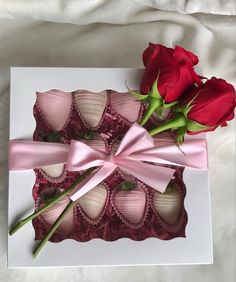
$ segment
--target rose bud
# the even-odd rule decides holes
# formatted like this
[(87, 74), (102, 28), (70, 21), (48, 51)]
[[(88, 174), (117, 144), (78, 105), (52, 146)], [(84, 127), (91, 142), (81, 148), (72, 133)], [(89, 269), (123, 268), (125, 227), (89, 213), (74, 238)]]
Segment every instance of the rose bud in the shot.
[(233, 86), (222, 79), (213, 78), (209, 80), (201, 87), (194, 87), (191, 91), (187, 92), (175, 109), (176, 113), (174, 118), (158, 128), (151, 130), (150, 134), (154, 135), (168, 129), (178, 129), (177, 134), (177, 141), (181, 144), (185, 133), (192, 134), (197, 134), (201, 132), (213, 131), (219, 126), (226, 126), (228, 121), (234, 119), (234, 110), (236, 106), (236, 93)]
[(145, 124), (152, 114), (155, 111), (160, 107), (165, 108), (169, 108), (178, 102), (178, 100), (185, 90), (191, 87), (196, 83), (200, 86), (202, 83), (200, 78), (194, 71), (192, 67), (198, 63), (198, 57), (178, 45), (173, 49), (157, 44), (149, 43), (149, 47), (143, 52), (143, 63), (146, 68), (140, 85), (141, 95), (135, 95), (138, 99), (148, 103), (148, 109), (141, 122), (141, 126)]

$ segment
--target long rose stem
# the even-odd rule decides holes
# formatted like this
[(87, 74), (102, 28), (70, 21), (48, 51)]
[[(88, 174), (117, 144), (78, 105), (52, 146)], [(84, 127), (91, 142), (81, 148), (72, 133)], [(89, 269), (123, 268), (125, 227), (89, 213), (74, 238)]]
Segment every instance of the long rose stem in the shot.
[(61, 223), (65, 216), (76, 203), (76, 200), (75, 202), (71, 200), (70, 201), (60, 215), (50, 228), (45, 237), (40, 242), (36, 247), (33, 252), (33, 257), (36, 258), (39, 253), (44, 246), (54, 233), (58, 227)]
[(61, 200), (73, 190), (78, 184), (92, 172), (95, 168), (89, 168), (76, 179), (71, 185), (71, 186), (62, 193), (56, 196), (52, 199), (45, 205), (40, 209), (36, 211), (32, 214), (24, 219), (20, 220), (17, 224), (13, 226), (9, 232), (9, 235), (13, 235), (13, 234), (27, 223), (32, 220), (39, 215), (44, 212), (59, 201)]
[(180, 114), (171, 120), (160, 126), (149, 131), (149, 133), (152, 137), (153, 136), (166, 130), (171, 129), (179, 128), (186, 125), (186, 119), (184, 115), (182, 114)]

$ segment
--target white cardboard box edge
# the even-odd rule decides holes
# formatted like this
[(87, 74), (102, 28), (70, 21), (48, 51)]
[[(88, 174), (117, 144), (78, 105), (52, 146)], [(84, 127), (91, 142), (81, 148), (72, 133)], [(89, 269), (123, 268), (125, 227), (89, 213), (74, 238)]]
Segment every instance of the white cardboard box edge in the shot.
[[(8, 267), (13, 268), (18, 267), (73, 266), (142, 265), (207, 264), (213, 263), (212, 235), (209, 184), (208, 172), (185, 169), (184, 178), (187, 189), (185, 204), (189, 218), (186, 231), (187, 237), (165, 241), (154, 238), (150, 238), (139, 242), (128, 239), (121, 239), (114, 242), (108, 242), (98, 239), (94, 239), (86, 243), (80, 243), (70, 240), (66, 240), (58, 244), (48, 243), (37, 259), (32, 258), (31, 253), (34, 242), (34, 232), (30, 223), (8, 239)], [(35, 92), (57, 88), (67, 91), (81, 88), (93, 91), (99, 91), (103, 89), (114, 89), (121, 92), (126, 92), (125, 80), (131, 88), (138, 88), (138, 82), (142, 73), (141, 69), (106, 69), (97, 68), (93, 69), (83, 68), (11, 68), (10, 139), (31, 137), (35, 128), (35, 122), (31, 111), (35, 100)], [(34, 175), (32, 171), (26, 172), (10, 172), (9, 177), (9, 226), (13, 223), (15, 218), (26, 208), (33, 209), (33, 202), (31, 194), (34, 181)], [(91, 77), (96, 77), (96, 83), (91, 85)], [(97, 255), (102, 252), (103, 256)], [(206, 226), (202, 229), (198, 227)]]

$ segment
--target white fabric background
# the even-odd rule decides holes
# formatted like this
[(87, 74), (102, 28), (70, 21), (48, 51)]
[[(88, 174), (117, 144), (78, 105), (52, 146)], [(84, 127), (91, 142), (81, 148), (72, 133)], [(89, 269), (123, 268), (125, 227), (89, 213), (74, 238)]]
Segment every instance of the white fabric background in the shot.
[(201, 73), (206, 76), (213, 76), (223, 77), (235, 85), (236, 79), (236, 36), (235, 5), (234, 0), (183, 0), (179, 1), (167, 0), (139, 0), (135, 1), (123, 0), (40, 0), (19, 1), (7, 0), (0, 0), (0, 269), (0, 281), (58, 281), (87, 281), (138, 281), (155, 281), (196, 282), (203, 281), (228, 282), (235, 281), (235, 136), (235, 123), (231, 122), (228, 127), (220, 129), (216, 132), (208, 135), (209, 145), (210, 176), (213, 224), (214, 254), (214, 264), (202, 266), (169, 266), (123, 267), (36, 269), (26, 269), (6, 270), (7, 230), (7, 158), (9, 95), (9, 66), (16, 66), (118, 67), (142, 67), (141, 54), (146, 47), (149, 41), (161, 43), (170, 46), (179, 44), (199, 55)]

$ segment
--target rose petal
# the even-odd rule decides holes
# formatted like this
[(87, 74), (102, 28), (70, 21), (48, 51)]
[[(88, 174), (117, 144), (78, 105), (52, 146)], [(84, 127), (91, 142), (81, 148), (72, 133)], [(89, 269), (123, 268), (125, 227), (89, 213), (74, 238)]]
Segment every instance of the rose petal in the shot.
[[(192, 103), (192, 107), (188, 114), (188, 118), (200, 124), (211, 127), (208, 129), (202, 131), (210, 131), (215, 130), (217, 126), (221, 125), (225, 126), (227, 121), (233, 120), (234, 116), (234, 111), (236, 104), (236, 93), (234, 87), (222, 79), (218, 79), (213, 77), (209, 80), (200, 88), (196, 87), (191, 91), (186, 94), (181, 103), (181, 104), (186, 105), (190, 100), (194, 99)], [(199, 132), (192, 132), (192, 134), (200, 133)]]

